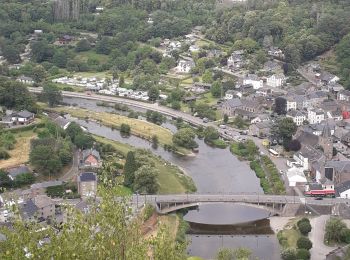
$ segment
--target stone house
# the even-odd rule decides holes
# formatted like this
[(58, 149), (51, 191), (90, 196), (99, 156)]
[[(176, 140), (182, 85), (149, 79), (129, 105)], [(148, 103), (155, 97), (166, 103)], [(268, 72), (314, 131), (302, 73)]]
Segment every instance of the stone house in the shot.
[(253, 124), (249, 126), (249, 133), (253, 136), (264, 137), (268, 137), (270, 134), (272, 126), (272, 122), (270, 121), (264, 121), (260, 122)]
[(222, 109), (223, 114), (230, 116), (242, 115), (251, 118), (249, 117), (253, 117), (257, 114), (255, 113), (261, 112), (262, 108), (261, 104), (260, 104), (254, 100), (246, 99), (233, 98), (233, 99), (228, 100), (223, 104)]
[(307, 120), (308, 120), (310, 124), (318, 124), (325, 120), (325, 114), (323, 110), (321, 109), (311, 109), (309, 110), (308, 111), (308, 115)]
[(305, 113), (302, 112), (297, 110), (289, 110), (286, 115), (286, 117), (292, 118), (294, 123), (298, 126), (300, 126), (304, 124), (302, 123), (306, 120), (306, 116)]
[(97, 192), (97, 177), (96, 173), (90, 172), (83, 172), (85, 173), (81, 173), (78, 177), (78, 192), (83, 198), (90, 197), (95, 197)]
[(263, 87), (263, 80), (259, 79), (259, 77), (257, 75), (253, 74), (248, 74), (243, 80), (243, 85), (251, 85), (254, 87), (252, 88), (256, 90)]
[(275, 74), (267, 78), (267, 80), (266, 84), (271, 87), (275, 87), (274, 88), (283, 86), (286, 82), (286, 77), (282, 74)]
[(176, 66), (176, 71), (180, 73), (188, 73), (192, 70), (191, 69), (195, 67), (195, 64), (193, 60), (180, 60), (178, 63), (177, 68)]
[(350, 100), (350, 91), (348, 90), (342, 90), (338, 92), (337, 95), (337, 100), (345, 101), (349, 102)]

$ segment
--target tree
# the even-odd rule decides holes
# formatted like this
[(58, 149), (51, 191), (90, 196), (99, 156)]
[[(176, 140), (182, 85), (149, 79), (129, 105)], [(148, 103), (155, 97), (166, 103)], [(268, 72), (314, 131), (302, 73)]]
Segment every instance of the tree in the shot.
[(212, 85), (210, 89), (212, 96), (216, 98), (220, 98), (221, 96), (222, 89), (222, 85), (221, 85), (220, 81), (215, 81)]
[(158, 99), (159, 95), (159, 90), (156, 86), (152, 86), (154, 87), (151, 87), (148, 91), (149, 100), (152, 102), (154, 102)]
[(137, 169), (138, 168), (135, 160), (135, 156), (134, 152), (130, 151), (127, 153), (126, 160), (124, 167), (124, 185), (131, 188), (134, 182), (135, 174), (135, 172)]
[(301, 145), (299, 141), (296, 139), (295, 139), (291, 141), (290, 142), (288, 146), (290, 151), (295, 151), (295, 152), (300, 150), (301, 149)]
[(192, 149), (198, 147), (198, 144), (195, 142), (194, 137), (195, 139), (195, 134), (193, 130), (189, 128), (183, 128), (177, 131), (173, 136), (172, 140), (174, 144), (185, 148)]
[(227, 124), (229, 119), (228, 115), (226, 114), (224, 114), (223, 121), (226, 125)]
[(15, 177), (14, 184), (17, 187), (21, 187), (21, 186), (30, 184), (34, 183), (35, 179), (35, 176), (31, 173), (23, 173), (25, 174), (21, 174)]
[(53, 84), (46, 84), (43, 88), (42, 95), (45, 101), (48, 102), (49, 106), (52, 107), (59, 104), (62, 100), (62, 96), (61, 92), (57, 86)]
[(52, 61), (57, 67), (61, 68), (65, 68), (67, 64), (68, 59), (66, 53), (63, 51), (56, 51), (52, 59)]
[(5, 107), (9, 109), (14, 109), (21, 110), (26, 109), (30, 111), (35, 111), (36, 106), (35, 104), (35, 100), (32, 94), (30, 93), (25, 85), (21, 83), (16, 81), (4, 80), (0, 80), (0, 105)]
[(311, 257), (309, 250), (305, 249), (298, 249), (296, 254), (296, 258), (302, 260), (306, 260), (310, 259), (310, 255)]
[(94, 139), (88, 134), (83, 133), (76, 135), (73, 142), (78, 148), (83, 149), (88, 149), (92, 147), (94, 142)]
[(338, 218), (331, 218), (326, 222), (325, 233), (325, 239), (327, 243), (334, 242), (341, 242), (341, 238), (342, 230), (347, 228), (346, 227), (345, 223), (340, 219)]
[(288, 248), (284, 250), (281, 253), (281, 258), (284, 260), (296, 260), (296, 252), (295, 250), (291, 248)]
[(62, 168), (62, 164), (60, 160), (53, 149), (53, 147), (46, 145), (38, 145), (31, 149), (30, 156), (30, 163), (35, 167), (37, 171), (45, 175), (49, 176), (58, 174)]
[(7, 45), (4, 49), (2, 53), (3, 54), (5, 59), (10, 63), (15, 64), (20, 62), (21, 61), (19, 49), (14, 47), (15, 46)]
[(79, 125), (75, 122), (71, 122), (67, 128), (66, 131), (67, 135), (71, 138), (72, 142), (74, 143), (76, 136), (77, 136), (83, 133), (83, 131), (80, 126), (81, 125)]
[(158, 136), (157, 135), (153, 135), (152, 138), (152, 146), (155, 150), (156, 149), (158, 148), (159, 140)]
[(2, 170), (0, 170), (0, 185), (1, 189), (3, 187), (8, 188), (12, 186), (12, 181), (7, 173)]
[(133, 190), (138, 192), (142, 194), (156, 194), (159, 188), (159, 184), (157, 180), (158, 171), (153, 167), (147, 166), (149, 165), (144, 165), (137, 169), (135, 173), (135, 176), (133, 184)]
[(233, 122), (235, 126), (239, 129), (244, 129), (246, 125), (246, 123), (242, 117), (238, 115), (238, 116), (235, 117)]
[(123, 136), (127, 136), (130, 135), (131, 129), (130, 125), (122, 123), (120, 128), (120, 132)]
[(350, 229), (346, 228), (344, 229), (342, 229), (341, 234), (341, 241), (348, 244), (350, 243)]
[(289, 147), (289, 142), (291, 141), (292, 137), (295, 133), (297, 129), (297, 125), (294, 122), (292, 118), (285, 117), (285, 118), (280, 119), (277, 121), (277, 125), (274, 126), (272, 130), (272, 132), (274, 132), (276, 136), (280, 137), (283, 141), (283, 145), (285, 149), (288, 149)]
[(212, 73), (212, 72), (208, 70), (207, 69), (203, 75), (202, 74), (202, 79), (204, 83), (211, 83), (213, 82)]
[(33, 68), (33, 70), (32, 75), (33, 79), (36, 83), (40, 83), (41, 82), (45, 79), (47, 75), (46, 71), (42, 65), (38, 65)]
[(78, 52), (81, 52), (90, 50), (91, 48), (90, 42), (86, 39), (83, 39), (81, 40), (77, 43), (75, 50)]
[(290, 44), (286, 46), (285, 51), (285, 58), (286, 62), (291, 64), (294, 68), (295, 69), (301, 62), (301, 55), (300, 51), (295, 45), (291, 44)]
[(209, 126), (204, 129), (204, 141), (210, 143), (215, 140), (219, 138), (220, 136), (219, 132), (213, 127), (211, 126)]
[(300, 234), (306, 235), (310, 232), (312, 228), (310, 222), (303, 221), (305, 222), (300, 222), (298, 225), (299, 231), (302, 233)]
[(278, 114), (279, 115), (285, 115), (287, 112), (287, 100), (285, 98), (281, 97), (277, 97), (275, 100), (275, 103), (274, 112)]
[(312, 243), (309, 239), (309, 238), (302, 236), (297, 240), (297, 245), (298, 249), (305, 249), (310, 250), (312, 247)]

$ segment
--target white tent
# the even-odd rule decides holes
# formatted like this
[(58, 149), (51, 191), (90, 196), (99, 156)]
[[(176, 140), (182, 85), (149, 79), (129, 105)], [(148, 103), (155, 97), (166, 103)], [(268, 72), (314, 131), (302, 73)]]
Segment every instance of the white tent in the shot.
[(303, 184), (307, 183), (307, 180), (305, 176), (302, 168), (296, 167), (291, 167), (287, 172), (287, 177), (289, 182), (289, 186), (293, 187), (296, 186), (297, 182), (299, 184)]

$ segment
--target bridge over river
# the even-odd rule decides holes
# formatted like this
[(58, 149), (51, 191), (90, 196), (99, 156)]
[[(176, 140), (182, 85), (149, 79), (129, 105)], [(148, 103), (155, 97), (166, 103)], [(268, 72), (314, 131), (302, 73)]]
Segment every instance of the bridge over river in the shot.
[(269, 195), (253, 193), (227, 193), (225, 194), (184, 194), (162, 195), (142, 195), (136, 194), (132, 196), (131, 201), (137, 207), (146, 203), (152, 204), (156, 206), (158, 213), (165, 214), (182, 209), (195, 207), (202, 204), (213, 203), (229, 203), (244, 204), (248, 206), (263, 208), (269, 211), (274, 215), (292, 215), (296, 213), (296, 209), (302, 206), (317, 214), (322, 214), (313, 209), (314, 207), (318, 209), (324, 207), (332, 208), (332, 212), (336, 212), (337, 207), (342, 204), (348, 204), (348, 199), (330, 198), (324, 198), (320, 200), (310, 197), (304, 197), (284, 195)]

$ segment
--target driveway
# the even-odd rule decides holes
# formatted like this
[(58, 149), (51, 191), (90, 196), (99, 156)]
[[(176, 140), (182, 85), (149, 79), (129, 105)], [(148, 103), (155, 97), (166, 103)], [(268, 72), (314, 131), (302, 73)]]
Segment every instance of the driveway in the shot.
[(331, 217), (328, 215), (323, 215), (313, 218), (311, 218), (310, 221), (312, 228), (311, 232), (309, 234), (309, 239), (313, 242), (313, 246), (310, 251), (311, 255), (311, 260), (319, 260), (326, 259), (326, 255), (331, 251), (335, 249), (337, 247), (332, 247), (326, 246), (324, 243), (325, 227), (326, 221)]
[(62, 181), (67, 181), (71, 180), (74, 176), (78, 174), (79, 172), (78, 166), (79, 162), (78, 155), (79, 157), (79, 152), (76, 150), (73, 155), (73, 160), (71, 168), (60, 178), (58, 179)]

